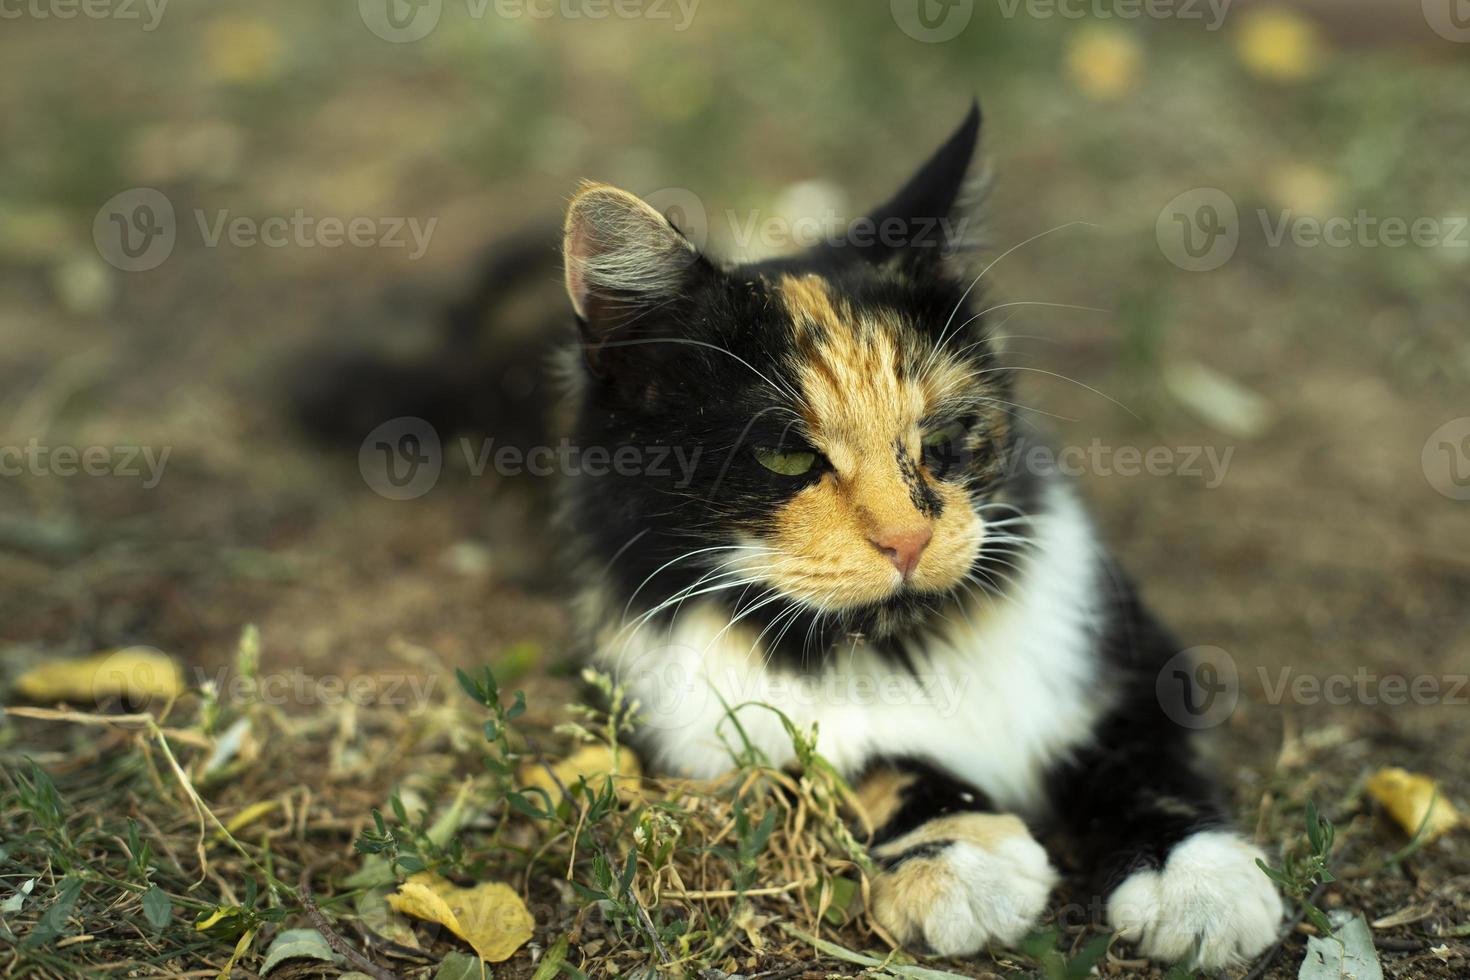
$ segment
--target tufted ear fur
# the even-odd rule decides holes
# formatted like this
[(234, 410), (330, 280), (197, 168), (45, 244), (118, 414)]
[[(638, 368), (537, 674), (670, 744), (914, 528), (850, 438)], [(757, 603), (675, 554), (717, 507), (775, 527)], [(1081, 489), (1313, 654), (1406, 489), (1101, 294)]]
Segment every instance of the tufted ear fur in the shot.
[(563, 252), (566, 290), (590, 342), (601, 344), (642, 312), (681, 292), (694, 265), (702, 260), (694, 246), (655, 209), (631, 193), (603, 184), (585, 183), (569, 205), (564, 231)]

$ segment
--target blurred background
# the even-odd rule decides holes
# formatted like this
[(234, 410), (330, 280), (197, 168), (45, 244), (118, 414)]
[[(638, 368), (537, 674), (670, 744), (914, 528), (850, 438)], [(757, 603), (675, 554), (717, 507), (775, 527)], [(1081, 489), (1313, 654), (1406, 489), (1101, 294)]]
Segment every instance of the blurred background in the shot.
[[(1282, 759), (1344, 793), (1370, 761), (1432, 768), (1455, 799), (1470, 785), (1465, 696), (1397, 706), (1354, 694), (1341, 704), (1280, 695), (1279, 672), (1456, 677), (1470, 671), (1470, 236), (1469, 5), (1462, 0), (1318, 0), (1298, 3), (1098, 0), (894, 0), (890, 3), (683, 0), (368, 0), (352, 3), (25, 0), (0, 7), (0, 343), (0, 657), (7, 671), (41, 660), (142, 642), (204, 666), (228, 659), (243, 623), (260, 626), (266, 664), (374, 670), (425, 648), (449, 664), (478, 662), (530, 641), (564, 671), (564, 598), (522, 569), (543, 539), (523, 540), (541, 485), (512, 491), (447, 450), (438, 483), (412, 500), (386, 499), (359, 470), (355, 445), (336, 453), (304, 439), (283, 404), (283, 378), (293, 352), (327, 338), (405, 350), (421, 345), (441, 307), (471, 281), (487, 244), (557, 218), (579, 178), (595, 178), (699, 211), (714, 251), (737, 251), (749, 220), (858, 213), (891, 191), (981, 97), (986, 155), (995, 177), (986, 237), (997, 255), (1022, 242), (987, 277), (1023, 376), (1023, 402), (1050, 415), (1061, 445), (1112, 447), (1080, 474), (1108, 540), (1187, 644), (1221, 648), (1238, 669), (1242, 704), (1224, 727), (1246, 798)], [(1132, 472), (1116, 447), (1169, 450), (1168, 473)]]

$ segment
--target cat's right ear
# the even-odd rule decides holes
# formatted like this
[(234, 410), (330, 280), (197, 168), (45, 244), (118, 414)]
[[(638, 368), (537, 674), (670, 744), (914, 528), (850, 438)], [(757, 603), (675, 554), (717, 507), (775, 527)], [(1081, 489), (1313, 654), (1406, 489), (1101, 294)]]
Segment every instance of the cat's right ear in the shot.
[(617, 340), (637, 328), (646, 315), (687, 291), (691, 275), (704, 263), (697, 249), (660, 213), (635, 195), (605, 184), (584, 183), (570, 203), (565, 224), (563, 250), (566, 289), (591, 351)]

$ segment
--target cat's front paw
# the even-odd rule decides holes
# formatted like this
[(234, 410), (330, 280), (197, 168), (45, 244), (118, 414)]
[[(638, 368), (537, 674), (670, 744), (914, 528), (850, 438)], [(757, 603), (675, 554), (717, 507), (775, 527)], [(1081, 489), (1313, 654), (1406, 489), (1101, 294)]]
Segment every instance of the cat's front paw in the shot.
[(1139, 871), (1124, 880), (1108, 900), (1110, 924), (1151, 959), (1172, 963), (1186, 961), (1199, 968), (1212, 969), (1244, 963), (1261, 953), (1277, 936), (1283, 914), (1283, 904), (1273, 884), (1255, 863), (1264, 853), (1235, 834), (1220, 830), (1195, 833), (1173, 848), (1162, 869)]
[(1057, 878), (1046, 853), (1019, 818), (1009, 815), (966, 813), (937, 818), (873, 851), (884, 870), (872, 882), (872, 911), (878, 923), (902, 945), (952, 956), (975, 953), (991, 941), (1010, 945), (1020, 940), (1039, 918)]

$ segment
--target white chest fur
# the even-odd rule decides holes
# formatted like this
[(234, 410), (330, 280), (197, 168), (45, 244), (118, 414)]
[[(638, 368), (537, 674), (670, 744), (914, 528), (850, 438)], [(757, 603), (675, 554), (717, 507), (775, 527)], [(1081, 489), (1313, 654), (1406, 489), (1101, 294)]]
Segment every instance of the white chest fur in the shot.
[(648, 723), (653, 764), (665, 770), (699, 778), (724, 773), (746, 741), (777, 766), (793, 760), (792, 743), (773, 706), (803, 730), (818, 725), (818, 750), (848, 777), (879, 756), (911, 756), (928, 761), (981, 788), (1001, 808), (1026, 813), (1039, 809), (1041, 781), (1048, 766), (1088, 740), (1098, 718), (1110, 706), (1097, 650), (1103, 572), (1098, 546), (1086, 516), (1070, 494), (1059, 488), (1050, 491), (1045, 511), (1036, 517), (1029, 557), (1017, 561), (1015, 583), (1003, 597), (977, 595), (912, 657), (913, 671), (905, 671), (860, 644), (831, 656), (823, 667), (805, 674), (767, 666), (754, 631), (735, 624), (713, 606), (686, 606), (666, 628), (645, 628), (600, 655), (640, 702)]

